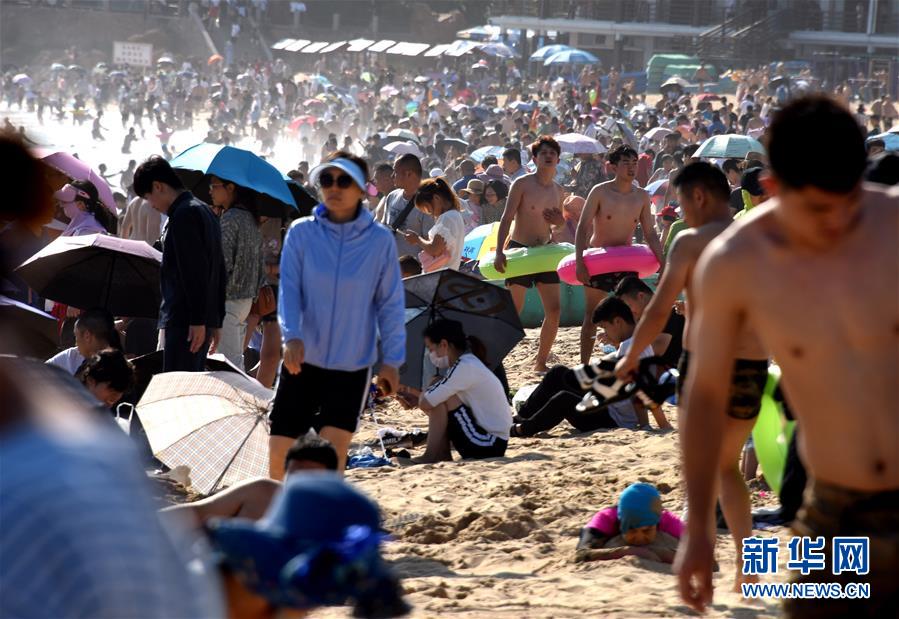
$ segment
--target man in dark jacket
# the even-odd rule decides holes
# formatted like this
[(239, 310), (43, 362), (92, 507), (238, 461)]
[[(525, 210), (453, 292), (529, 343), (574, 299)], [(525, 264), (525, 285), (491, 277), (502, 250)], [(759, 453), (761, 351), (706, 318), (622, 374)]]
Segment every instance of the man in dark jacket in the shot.
[(152, 208), (168, 216), (162, 238), (163, 255), (160, 278), (162, 297), (158, 326), (164, 330), (164, 371), (203, 371), (207, 350), (215, 350), (225, 311), (225, 296), (226, 276), (222, 248), (220, 225), (210, 208), (185, 189), (169, 164), (162, 158), (155, 156), (148, 159), (137, 168), (134, 177), (134, 188), (137, 195), (148, 201)]

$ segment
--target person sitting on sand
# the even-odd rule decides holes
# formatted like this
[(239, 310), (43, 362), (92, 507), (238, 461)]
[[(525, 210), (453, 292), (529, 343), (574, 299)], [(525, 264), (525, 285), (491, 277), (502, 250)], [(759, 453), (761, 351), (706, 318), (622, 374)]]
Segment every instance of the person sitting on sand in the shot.
[(72, 375), (77, 375), (84, 365), (86, 360), (100, 351), (108, 348), (121, 349), (121, 338), (115, 327), (114, 318), (107, 310), (100, 308), (83, 311), (78, 317), (74, 326), (74, 337), (76, 345), (60, 352), (46, 361), (47, 364), (57, 366)]
[(107, 348), (96, 353), (86, 361), (79, 375), (81, 382), (100, 403), (110, 408), (114, 407), (131, 388), (134, 380), (134, 369), (132, 365), (125, 357), (123, 352), (119, 349)]
[[(630, 401), (615, 403), (592, 412), (577, 412), (576, 406), (590, 389), (596, 375), (595, 364), (586, 364), (572, 369), (559, 365), (551, 369), (541, 383), (524, 404), (515, 418), (511, 431), (512, 436), (525, 437), (549, 430), (566, 420), (579, 431), (586, 432), (604, 428), (622, 428), (635, 429), (643, 425), (643, 414), (638, 415)], [(625, 355), (630, 348), (635, 322), (632, 311), (624, 301), (616, 297), (608, 297), (596, 307), (592, 318), (595, 325), (603, 329), (606, 338), (617, 347), (616, 352), (601, 360), (614, 367), (614, 361)], [(663, 334), (651, 345), (644, 348), (638, 358), (648, 358), (662, 354), (669, 345), (670, 335)], [(660, 429), (671, 428), (659, 407), (651, 411)]]
[(479, 348), (483, 346), (476, 338), (466, 338), (462, 324), (456, 321), (440, 319), (431, 323), (424, 331), (424, 339), (431, 362), (446, 373), (423, 392), (404, 386), (398, 395), (400, 402), (409, 409), (416, 405), (429, 416), (428, 439), (424, 456), (415, 460), (418, 464), (452, 460), (450, 445), (465, 459), (477, 459), (503, 456), (507, 446), (512, 418), (508, 401), (500, 381), (468, 347)]
[(659, 492), (653, 485), (641, 482), (632, 484), (622, 492), (617, 507), (607, 507), (597, 512), (581, 532), (575, 555), (575, 562), (619, 559), (629, 555), (667, 563), (673, 563), (677, 544), (684, 530), (684, 524), (675, 514), (662, 508)]
[[(236, 517), (257, 520), (263, 516), (270, 505), (273, 498), (282, 486), (281, 482), (267, 478), (255, 478), (240, 482), (211, 496), (191, 503), (173, 506), (160, 510), (163, 514), (189, 515), (193, 524), (200, 525), (215, 517), (228, 518)], [(337, 454), (331, 443), (312, 432), (298, 438), (287, 453), (284, 465), (287, 477), (296, 472), (337, 471)]]

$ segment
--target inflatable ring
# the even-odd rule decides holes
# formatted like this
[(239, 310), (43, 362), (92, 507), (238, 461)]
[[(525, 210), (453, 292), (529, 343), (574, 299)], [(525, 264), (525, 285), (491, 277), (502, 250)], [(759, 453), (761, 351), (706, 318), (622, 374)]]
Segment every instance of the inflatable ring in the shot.
[[(603, 248), (595, 248), (587, 249), (584, 253), (584, 261), (590, 276), (611, 273), (632, 271), (637, 272), (639, 277), (644, 278), (656, 273), (659, 268), (659, 264), (653, 252), (645, 245), (631, 245)], [(557, 270), (561, 280), (572, 285), (582, 285), (576, 274), (576, 257), (574, 253), (563, 258), (557, 265)]]
[(781, 374), (780, 368), (772, 364), (769, 368), (768, 377), (762, 400), (761, 409), (752, 432), (753, 442), (756, 456), (768, 485), (774, 492), (779, 493), (782, 483), (789, 445), (796, 422), (786, 420), (782, 412), (782, 408), (774, 396)]
[(505, 273), (500, 273), (494, 268), (495, 252), (486, 253), (479, 261), (479, 268), (482, 275), (487, 279), (505, 279), (547, 272), (555, 271), (560, 259), (574, 251), (574, 246), (568, 243), (562, 243), (530, 247), (506, 249), (504, 253), (507, 259)]

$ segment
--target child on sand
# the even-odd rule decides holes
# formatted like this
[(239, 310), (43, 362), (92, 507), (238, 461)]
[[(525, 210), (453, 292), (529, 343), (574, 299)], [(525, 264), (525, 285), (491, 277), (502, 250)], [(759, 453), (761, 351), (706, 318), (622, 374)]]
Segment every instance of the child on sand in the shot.
[(622, 492), (617, 507), (608, 507), (598, 511), (582, 530), (575, 557), (575, 562), (618, 559), (631, 555), (666, 563), (673, 563), (678, 540), (683, 532), (684, 524), (676, 515), (662, 508), (659, 492), (653, 485), (645, 483), (634, 483)]

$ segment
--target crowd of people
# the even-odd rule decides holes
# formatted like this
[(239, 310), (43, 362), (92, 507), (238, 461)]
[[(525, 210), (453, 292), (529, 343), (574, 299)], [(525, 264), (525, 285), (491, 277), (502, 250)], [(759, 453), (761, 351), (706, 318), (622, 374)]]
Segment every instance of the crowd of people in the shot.
[[(697, 611), (711, 603), (716, 495), (735, 544), (739, 583), (753, 580), (740, 572), (742, 541), (752, 535), (752, 516), (739, 458), (756, 419), (772, 359), (782, 366), (784, 391), (801, 429), (802, 461), (812, 480), (796, 526), (806, 535), (867, 535), (877, 548), (895, 548), (895, 503), (899, 486), (892, 395), (896, 372), (897, 192), (896, 158), (878, 138), (898, 116), (886, 95), (866, 110), (835, 98), (768, 87), (768, 70), (746, 72), (734, 95), (669, 91), (655, 102), (610, 75), (605, 89), (591, 67), (570, 78), (505, 75), (506, 92), (498, 93), (499, 62), (462, 70), (448, 64), (421, 79), (388, 67), (344, 65), (325, 78), (323, 65), (297, 82), (283, 61), (247, 63), (219, 60), (163, 63), (150, 74), (134, 69), (52, 67), (28, 80), (3, 79), (5, 106), (85, 122), (92, 101), (94, 140), (103, 140), (102, 112), (115, 108), (121, 115), (126, 155), (145, 118), (158, 134), (161, 153), (130, 162), (119, 178), (123, 209), (103, 205), (96, 183), (78, 178), (47, 188), (46, 171), (16, 134), (2, 137), (6, 174), (18, 193), (6, 203), (0, 240), (8, 297), (59, 317), (62, 349), (43, 368), (10, 358), (0, 362), (0, 441), (5, 455), (38, 448), (46, 468), (83, 470), (120, 456), (120, 437), (84, 417), (85, 441), (72, 448), (37, 420), (59, 414), (52, 391), (81, 390), (99, 407), (113, 408), (134, 393), (132, 357), (162, 350), (163, 371), (199, 372), (216, 351), (274, 392), (269, 417), (270, 480), (246, 482), (176, 513), (196, 518), (217, 559), (197, 578), (186, 576), (190, 562), (158, 523), (142, 533), (165, 577), (144, 589), (107, 572), (115, 561), (84, 567), (83, 581), (104, 589), (108, 579), (146, 594), (147, 616), (214, 616), (216, 581), (228, 605), (250, 616), (353, 600), (367, 617), (404, 613), (396, 579), (378, 555), (379, 519), (376, 506), (341, 479), (355, 431), (373, 392), (423, 414), (429, 430), (421, 463), (502, 456), (515, 438), (538, 435), (566, 420), (579, 431), (618, 428), (672, 428), (661, 406), (677, 389), (689, 509), (685, 524), (662, 508), (655, 487), (638, 483), (624, 491), (618, 507), (599, 511), (582, 533), (576, 560), (612, 559), (631, 554), (675, 564), (683, 597)], [(501, 282), (519, 314), (534, 287), (544, 311), (532, 373), (539, 384), (514, 416), (502, 364), (488, 363), (482, 342), (455, 320), (434, 319), (420, 335), (426, 373), (412, 385), (400, 378), (408, 350), (403, 279), (446, 269), (478, 275), (478, 262), (462, 257), (466, 236), (479, 226), (494, 226), (497, 244), (489, 266), (505, 276), (519, 250), (570, 242), (585, 302), (578, 366), (552, 364), (562, 308), (560, 276), (555, 269), (508, 276)], [(62, 237), (110, 233), (156, 245), (161, 253), (161, 304), (156, 325), (90, 307), (68, 308), (38, 295), (11, 271), (48, 243), (54, 220)], [(287, 208), (282, 218), (260, 215), (252, 188), (213, 174), (207, 179), (211, 204), (194, 197), (170, 163), (170, 138), (202, 118), (209, 124), (205, 142), (247, 146), (270, 158), (288, 148), (297, 164), (287, 175), (319, 199), (309, 213)], [(633, 268), (594, 274), (584, 258), (590, 250), (644, 244), (662, 269), (653, 288)], [(46, 516), (33, 526), (61, 526), (23, 486), (41, 470), (3, 465), (3, 521), (21, 509)], [(125, 615), (145, 600), (103, 595), (70, 579), (52, 602)], [(896, 553), (872, 552), (872, 608), (896, 608)], [(706, 138), (727, 134), (761, 139), (765, 147), (734, 157), (696, 157)], [(14, 588), (4, 578), (0, 602), (25, 616), (35, 602), (35, 588)], [(14, 572), (50, 583), (57, 573), (25, 561)], [(820, 616), (820, 602), (790, 600), (790, 616)], [(205, 594), (161, 597), (158, 590), (171, 580)], [(119, 498), (132, 512), (147, 502), (137, 483)], [(21, 388), (25, 374), (58, 386), (38, 395)], [(0, 540), (4, 553), (23, 539), (6, 526)], [(76, 502), (81, 484), (53, 489)], [(358, 571), (354, 579), (333, 568), (335, 562)], [(321, 546), (298, 565), (311, 540)], [(93, 541), (73, 528), (58, 534)], [(109, 484), (127, 485), (130, 468)], [(104, 535), (102, 519), (92, 524), (95, 538)], [(263, 518), (252, 527), (231, 517)], [(328, 509), (303, 509), (317, 500)], [(569, 133), (584, 139), (570, 148)]]

